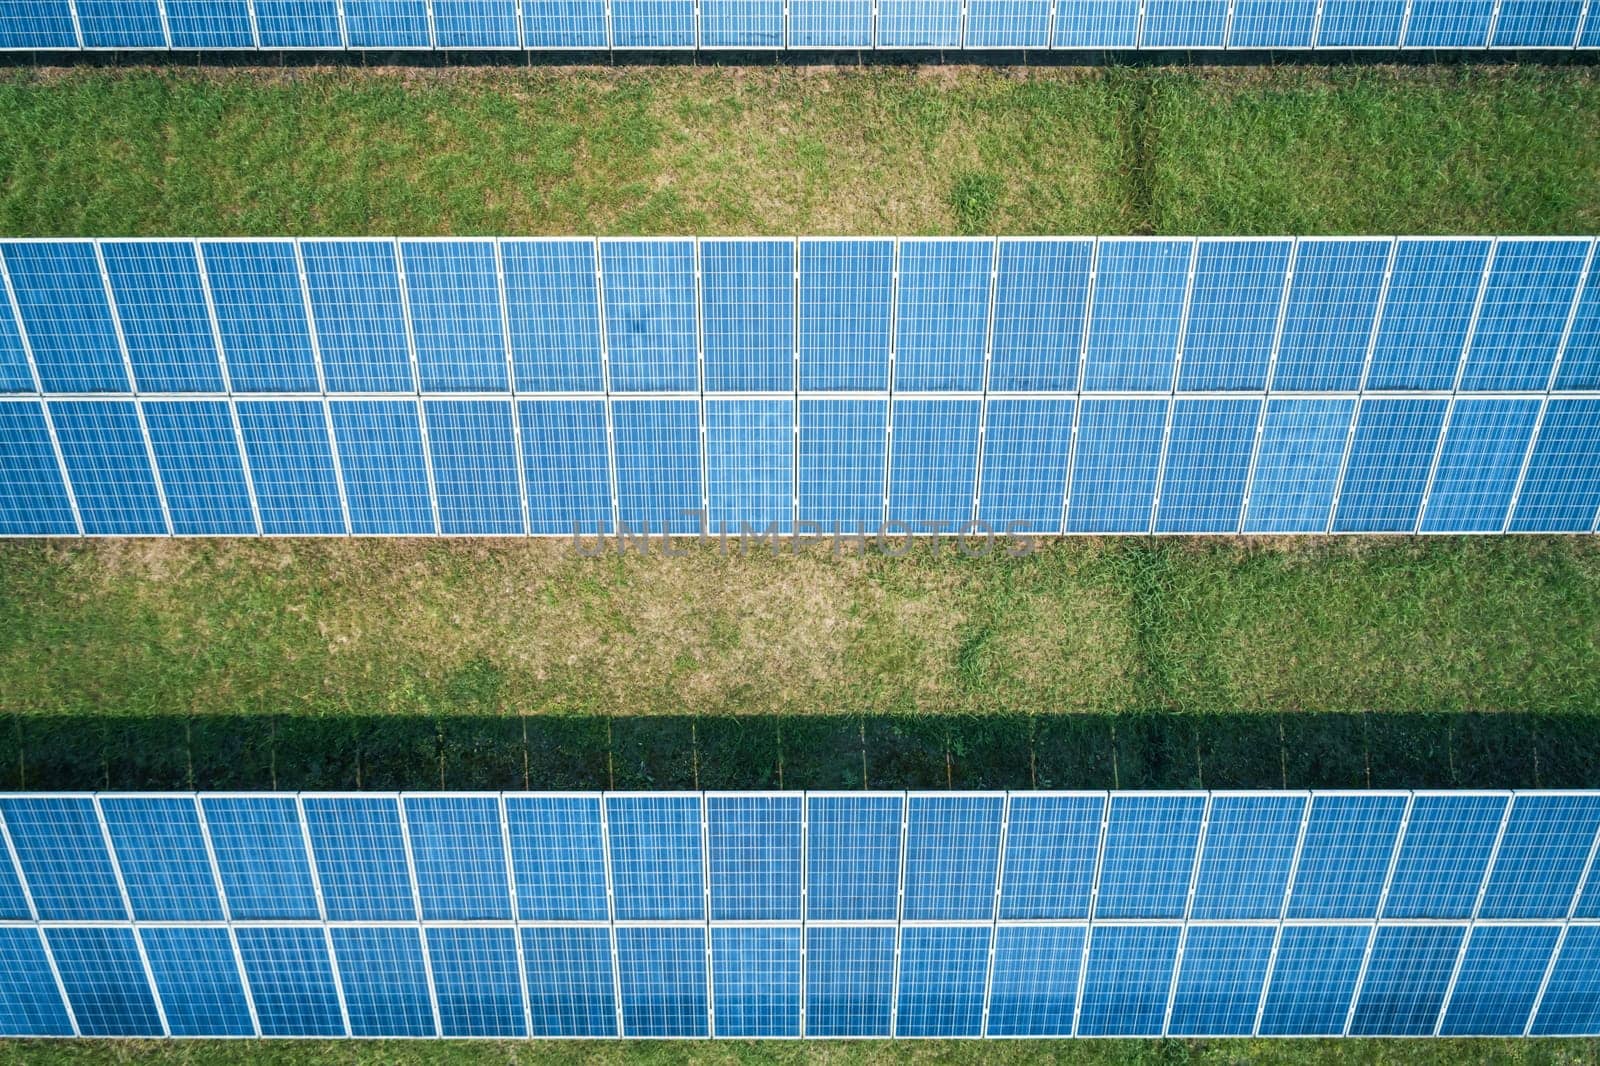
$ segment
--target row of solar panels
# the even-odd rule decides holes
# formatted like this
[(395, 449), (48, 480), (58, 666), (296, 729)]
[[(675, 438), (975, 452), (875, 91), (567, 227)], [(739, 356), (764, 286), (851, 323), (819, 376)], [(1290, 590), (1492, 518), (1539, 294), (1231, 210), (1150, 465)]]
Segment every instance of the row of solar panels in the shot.
[(850, 536), (961, 535), (970, 552), (992, 551), (992, 537), (1010, 534), (1470, 533), (1595, 532), (1600, 514), (1600, 398), (1159, 399), (865, 399), (537, 401), (467, 400), (0, 401), (0, 535), (532, 535), (659, 534)]
[(0, 534), (558, 534), (632, 531), (875, 530), (888, 522), (1035, 533), (1593, 532), (1600, 507), (1600, 286), (1591, 239), (1111, 239), (1091, 240), (641, 240), (25, 241), (0, 244), (0, 391)]
[(22, 241), (0, 242), (0, 393), (413, 393), (988, 392), (1342, 392), (1394, 390), (1534, 392), (1600, 389), (1600, 271), (1590, 271), (1595, 242), (1586, 238), (1078, 239), (729, 239)]
[(1600, 23), (1589, 0), (30, 0), (0, 5), (0, 49), (470, 49), (601, 50), (612, 49), (1114, 49), (1563, 49), (1600, 47)]
[(0, 1032), (8, 1035), (541, 1036), (1593, 1035), (1600, 1032), (1600, 889), (1595, 868), (1600, 793), (1137, 793), (511, 794), (14, 796), (0, 798)]

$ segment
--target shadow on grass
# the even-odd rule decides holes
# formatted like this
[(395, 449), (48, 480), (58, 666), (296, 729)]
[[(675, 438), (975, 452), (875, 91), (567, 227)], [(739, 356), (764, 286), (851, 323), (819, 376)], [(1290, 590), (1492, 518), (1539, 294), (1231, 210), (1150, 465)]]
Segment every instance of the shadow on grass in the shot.
[(0, 725), (0, 790), (367, 790), (1148, 789), (1585, 788), (1600, 785), (1600, 714), (1422, 714), (1375, 713), (1079, 714), (1045, 716), (654, 716), (648, 717), (548, 716), (344, 717), (326, 716), (102, 717), (10, 714)]

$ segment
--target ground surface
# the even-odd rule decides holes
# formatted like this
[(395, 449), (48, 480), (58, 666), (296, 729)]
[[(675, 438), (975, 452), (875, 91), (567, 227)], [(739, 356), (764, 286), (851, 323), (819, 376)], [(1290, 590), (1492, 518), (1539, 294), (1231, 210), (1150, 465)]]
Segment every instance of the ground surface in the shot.
[[(1585, 782), (1600, 711), (1600, 545), (1581, 539), (1270, 542), (1069, 541), (1028, 560), (800, 556), (579, 559), (566, 543), (210, 542), (0, 543), (0, 786), (177, 787), (237, 780), (288, 787), (445, 785), (547, 783), (573, 765), (615, 784), (715, 784), (718, 765), (764, 765), (743, 740), (770, 723), (789, 788), (853, 773), (857, 729), (867, 784), (1011, 784), (1021, 761), (1036, 760), (1024, 784), (1279, 784), (1316, 744), (1297, 725), (1338, 734), (1294, 779), (1391, 785)], [(0, 73), (0, 235), (753, 233), (1585, 233), (1600, 228), (1600, 79), (1591, 68), (1399, 68), (1069, 71), (918, 70), (94, 71)], [(1219, 1043), (740, 1045), (0, 1044), (0, 1063), (504, 1063), (1077, 1062), (1578, 1063), (1600, 1055), (1594, 1042), (1358, 1042)], [(1398, 712), (1452, 712), (1425, 729)], [(642, 743), (641, 715), (665, 726)]]

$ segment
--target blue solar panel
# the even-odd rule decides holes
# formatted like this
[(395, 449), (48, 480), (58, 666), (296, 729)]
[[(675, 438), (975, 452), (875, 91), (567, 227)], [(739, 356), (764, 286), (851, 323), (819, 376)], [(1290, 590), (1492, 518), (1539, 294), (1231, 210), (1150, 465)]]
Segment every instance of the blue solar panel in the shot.
[(1301, 240), (1296, 254), (1295, 275), (1285, 313), (1273, 385), (1279, 390), (1353, 390), (1360, 385), (1391, 247), (1388, 240)]
[(693, 0), (611, 0), (613, 44), (615, 48), (692, 48), (697, 43)]
[(1097, 918), (1180, 918), (1184, 915), (1205, 804), (1204, 798), (1196, 795), (1127, 795), (1113, 795), (1104, 846), (1098, 900), (1094, 914)]
[(1289, 926), (1283, 930), (1262, 1011), (1259, 1033), (1264, 1036), (1342, 1036), (1370, 936), (1370, 926), (1345, 925), (1341, 926)]
[(1142, 48), (1221, 48), (1224, 44), (1230, 0), (1147, 0), (1143, 26)]
[(1580, 32), (1578, 47), (1586, 49), (1600, 48), (1600, 19), (1593, 18), (1592, 3), (1590, 15), (1586, 17)]
[(643, 796), (610, 796), (606, 798), (616, 919), (623, 920), (703, 920), (705, 916), (705, 885), (703, 868), (700, 797), (691, 795)]
[(221, 921), (224, 917), (218, 898), (218, 885), (212, 870), (195, 803), (191, 798), (145, 797), (106, 798), (100, 804), (135, 919), (147, 921)]
[(885, 240), (801, 241), (800, 319), (800, 389), (809, 391), (882, 390), (888, 386), (892, 279), (895, 255), (893, 243)]
[(1356, 404), (1354, 400), (1269, 400), (1244, 522), (1244, 533), (1321, 533), (1327, 526)]
[(600, 246), (604, 276), (606, 333), (610, 359), (611, 388), (615, 391), (694, 391), (698, 390), (695, 252), (691, 241), (606, 241)]
[(1093, 795), (1015, 795), (1010, 804), (1002, 880), (1000, 917), (1008, 919), (1060, 919), (1088, 917), (1105, 798)]
[(571, 796), (508, 796), (505, 800), (518, 902), (518, 917), (525, 920), (605, 921), (609, 918), (599, 802), (593, 797)]
[(1314, 797), (1290, 901), (1288, 917), (1306, 919), (1369, 919), (1375, 917), (1406, 804), (1405, 796), (1331, 794)]
[(1535, 400), (1459, 400), (1452, 409), (1437, 465), (1437, 470), (1422, 522), (1423, 532), (1499, 532), (1503, 527), (1541, 405)]
[(1542, 531), (1582, 533), (1589, 531), (1600, 506), (1600, 400), (1554, 400), (1549, 402), (1511, 520), (1510, 530), (1520, 532)]
[(906, 849), (903, 918), (910, 920), (960, 921), (993, 919), (1003, 797), (982, 795), (956, 796), (917, 795), (910, 798)]
[(1454, 384), (1476, 304), (1490, 245), (1488, 240), (1401, 240), (1399, 245), (1366, 385), (1374, 389), (1450, 389)]
[(1513, 927), (1482, 926), (1471, 934), (1452, 993), (1440, 1023), (1440, 1035), (1451, 1036), (1481, 1035), (1521, 1036), (1559, 934), (1557, 926)]
[(1387, 918), (1471, 918), (1507, 802), (1505, 795), (1422, 795), (1414, 801), (1406, 834), (1401, 844), (1383, 916)]
[(613, 406), (617, 491), (621, 522), (633, 532), (663, 532), (686, 534), (699, 532), (702, 497), (702, 461), (699, 405), (694, 399), (615, 402)]
[(334, 0), (253, 0), (260, 46), (266, 49), (336, 49), (344, 46), (340, 26), (340, 4)]
[(702, 928), (623, 927), (616, 930), (624, 1034), (628, 1037), (704, 1037), (708, 1035), (708, 991), (706, 973), (706, 930)]
[(1077, 926), (1000, 926), (996, 931), (995, 953), (986, 1036), (996, 1037), (1063, 1037), (1072, 1035), (1080, 973), (1082, 966), (1085, 929)]
[(1600, 797), (1569, 795), (1523, 795), (1516, 798), (1487, 884), (1480, 914), (1486, 919), (1564, 919), (1579, 887), (1579, 881), (1600, 824)]
[(899, 795), (838, 796), (818, 795), (809, 797), (806, 886), (807, 884), (807, 920), (895, 920), (898, 916), (898, 903), (903, 801)]
[(293, 243), (286, 241), (208, 241), (200, 244), (231, 386), (235, 392), (318, 392), (318, 379)]
[(125, 920), (128, 916), (92, 801), (86, 799), (11, 797), (0, 802), (23, 878), (27, 882), (40, 920)]
[(516, 5), (509, 0), (431, 0), (436, 47), (471, 49), (515, 49), (521, 46)]
[(22, 328), (26, 331), (40, 378), (46, 391), (69, 392), (128, 391), (130, 384), (94, 249), (89, 242), (12, 242), (0, 245), (12, 285)]
[(1320, 0), (1237, 0), (1228, 41), (1229, 48), (1300, 49), (1311, 47)]
[(41, 0), (37, 2), (10, 4), (0, 9), (0, 49), (73, 49), (79, 45), (75, 31), (72, 5), (64, 0)]
[(436, 1032), (419, 929), (397, 927), (340, 927), (330, 930), (352, 1036), (435, 1036)]
[[(404, 323), (394, 246), (391, 241), (303, 241), (301, 250), (327, 387), (331, 391), (413, 391), (416, 387), (410, 362), (410, 348)], [(347, 20), (357, 0), (345, 4)], [(352, 47), (356, 46), (352, 25)]]
[(307, 857), (299, 814), (293, 799), (276, 796), (208, 797), (202, 804), (230, 916), (233, 920), (270, 919), (318, 919), (318, 901)]
[(878, 0), (877, 48), (956, 48), (961, 46), (961, 0)]
[(174, 533), (181, 535), (243, 535), (256, 533), (256, 524), (229, 403), (220, 402), (154, 402), (145, 404), (144, 411), (152, 445), (169, 508)]
[(426, 933), (440, 1016), (441, 1035), (448, 1037), (510, 1037), (527, 1035), (515, 929), (507, 928), (465, 927), (429, 928)]
[(303, 800), (306, 825), (309, 832), (327, 918), (333, 921), (416, 921), (419, 917), (406, 855), (406, 844), (397, 802), (391, 798), (366, 797), (312, 798)]
[(811, 926), (806, 931), (806, 1032), (808, 1037), (891, 1037), (896, 945), (896, 929), (892, 926), (823, 927)]
[(1316, 43), (1321, 48), (1392, 48), (1398, 45), (1409, 0), (1324, 0), (1322, 19)]
[(247, 927), (236, 930), (240, 952), (263, 1037), (346, 1036), (339, 998), (329, 957), (326, 934), (321, 928)]
[(112, 48), (166, 48), (166, 35), (163, 29), (160, 5), (152, 0), (81, 0), (76, 5), (77, 20), (83, 36), (83, 45), (89, 49)]
[(981, 1035), (991, 933), (989, 926), (909, 927), (902, 932), (896, 1037), (976, 1037)]
[(139, 388), (145, 391), (222, 391), (223, 381), (193, 244), (185, 241), (109, 241), (100, 246), (114, 296), (126, 349)]
[(1293, 795), (1218, 795), (1213, 800), (1190, 917), (1198, 919), (1269, 919), (1281, 916), (1306, 798)]
[(498, 800), (484, 796), (407, 796), (404, 801), (423, 919), (506, 919), (511, 917), (510, 893)]
[(1174, 404), (1164, 477), (1161, 485), (1156, 526), (1158, 532), (1234, 532), (1238, 529), (1262, 400), (1221, 400), (1179, 399)]
[(1406, 35), (1402, 43), (1406, 48), (1479, 48), (1486, 44), (1496, 0), (1413, 0)]
[(888, 417), (887, 402), (880, 400), (849, 400), (801, 399), (799, 411), (799, 520), (822, 523), (828, 528), (877, 530), (883, 517), (886, 448), (883, 441)]
[(1568, 931), (1541, 1001), (1531, 1031), (1534, 1036), (1588, 1035), (1600, 1028), (1600, 926), (1575, 926)]
[(1253, 1032), (1262, 989), (1267, 972), (1275, 931), (1266, 926), (1208, 926), (1189, 929), (1174, 990), (1168, 1033), (1174, 1036), (1250, 1036)]
[(522, 0), (523, 42), (526, 48), (605, 49), (608, 45), (607, 19), (604, 0)]
[(1058, 0), (1053, 42), (1053, 47), (1083, 49), (1113, 48), (1130, 49), (1138, 46), (1141, 0)]
[[(516, 387), (524, 391), (602, 391), (603, 385), (594, 246), (587, 240), (550, 240), (542, 241), (504, 241), (500, 249)], [(524, 18), (530, 17), (524, 0)]]
[(871, 48), (873, 44), (873, 15), (872, 0), (790, 0), (789, 48)]
[(0, 535), (34, 534), (72, 535), (77, 529), (41, 405), (37, 403), (0, 403)]
[(432, 46), (429, 14), (425, 0), (342, 0), (349, 48), (425, 49)]
[(534, 534), (608, 533), (613, 531), (610, 474), (604, 402), (598, 401), (525, 401), (519, 404), (530, 530)]
[(708, 240), (701, 243), (702, 306), (706, 389), (719, 391), (791, 391), (795, 384), (795, 246), (791, 240)]
[[(1600, 270), (1595, 270), (1592, 263), (1590, 274), (1581, 294), (1569, 337), (1557, 375), (1556, 387), (1560, 389), (1585, 389), (1600, 388)], [(1600, 19), (1593, 19), (1590, 23), (1600, 28)]]
[(1161, 1036), (1180, 936), (1179, 926), (1101, 926), (1093, 928), (1084, 976), (1078, 1030), (1079, 1036)]
[(1266, 388), (1269, 361), (1277, 331), (1292, 241), (1207, 241), (1200, 242), (1178, 388), (1182, 391), (1260, 390)]
[(917, 531), (936, 523), (949, 530), (963, 527), (971, 518), (976, 481), (980, 402), (976, 400), (895, 400), (891, 438), (889, 520), (911, 524)]
[(1434, 1031), (1466, 927), (1430, 926), (1380, 927), (1376, 932), (1366, 974), (1356, 1001), (1350, 1024), (1350, 1035), (1430, 1036)]
[(1085, 388), (1097, 390), (1168, 390), (1172, 386), (1174, 366), (1182, 329), (1193, 241), (1105, 240), (1101, 242), (1089, 333)]
[(524, 530), (520, 481), (511, 404), (498, 400), (456, 401), (431, 400), (424, 403), (442, 534), (522, 534)]
[(6, 974), (6, 980), (0, 983), (0, 1035), (9, 1036), (71, 1036), (73, 1030), (43, 948), (40, 932), (32, 928), (0, 927), (0, 971)]
[(1001, 532), (1058, 533), (1060, 528), (1069, 463), (1074, 405), (1071, 400), (989, 400), (984, 435), (978, 520)]
[(1547, 387), (1591, 243), (1587, 240), (1507, 240), (1499, 242), (1471, 344), (1461, 388), (1475, 391), (1542, 390)]
[(896, 353), (894, 389), (901, 391), (978, 391), (984, 387), (984, 361), (989, 319), (990, 276), (994, 251), (990, 240), (903, 240), (900, 249)]
[(179, 49), (247, 49), (255, 46), (250, 7), (244, 0), (163, 0), (172, 46)]
[(46, 936), (81, 1035), (105, 1037), (163, 1036), (163, 1023), (148, 981), (133, 932), (126, 928), (73, 927), (50, 929)]
[(601, 1037), (617, 1035), (617, 1013), (609, 931), (604, 928), (557, 928), (542, 927), (521, 929), (531, 1020), (532, 1037)]
[(229, 932), (224, 928), (144, 928), (139, 932), (171, 1036), (250, 1037), (256, 1034)]
[(1051, 0), (969, 0), (963, 47), (971, 49), (988, 48), (1049, 48)]
[[(495, 247), (492, 241), (407, 241), (400, 244), (421, 388), (430, 391), (477, 391), (504, 390), (509, 383), (506, 350), (500, 307)], [(444, 0), (433, 0), (436, 10)]]
[(999, 247), (999, 277), (996, 284), (989, 390), (995, 391), (1069, 391), (1075, 388), (1093, 248), (1093, 241), (1002, 240)]
[(164, 534), (168, 531), (161, 500), (152, 471), (137, 409), (133, 403), (84, 402), (53, 402), (50, 412), (86, 533), (120, 535)]
[(794, 499), (794, 404), (792, 399), (776, 400), (707, 400), (706, 405), (706, 442), (710, 530), (735, 534), (746, 528), (757, 532), (772, 528), (785, 532), (791, 530)]
[(1169, 404), (1166, 400), (1085, 400), (1081, 403), (1076, 454), (1066, 514), (1066, 531), (1077, 533), (1148, 533)]
[(244, 401), (236, 408), (264, 533), (293, 535), (342, 534), (345, 528), (325, 409), (321, 401)]
[(436, 532), (416, 402), (408, 400), (334, 402), (330, 407), (348, 501), (352, 532), (359, 534), (423, 534)]
[(784, 43), (784, 0), (700, 0), (700, 46), (704, 48), (782, 48)]
[(801, 983), (801, 929), (797, 928), (770, 928), (726, 927), (713, 930), (713, 998), (717, 1037), (768, 1038), (796, 1037), (800, 1035)]
[(796, 794), (780, 796), (709, 796), (707, 800), (711, 917), (715, 920), (799, 920), (801, 916), (801, 838), (802, 798)]
[(1361, 402), (1341, 494), (1336, 504), (1334, 527), (1335, 532), (1412, 532), (1416, 522), (1448, 404), (1445, 400), (1366, 399)]

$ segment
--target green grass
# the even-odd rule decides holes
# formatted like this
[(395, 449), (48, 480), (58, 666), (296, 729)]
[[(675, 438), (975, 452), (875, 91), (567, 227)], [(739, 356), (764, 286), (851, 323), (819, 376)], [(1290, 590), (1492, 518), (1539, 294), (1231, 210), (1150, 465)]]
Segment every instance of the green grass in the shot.
[(826, 551), (722, 557), (709, 545), (680, 558), (578, 555), (569, 542), (200, 540), (0, 543), (0, 688), (11, 711), (76, 715), (349, 714), (595, 714), (618, 715), (1052, 713), (1078, 711), (1585, 711), (1600, 707), (1600, 543), (1586, 538), (1269, 541), (1066, 540), (1025, 559), (971, 559), (924, 545), (904, 559)]
[(984, 1043), (939, 1041), (822, 1043), (586, 1042), (564, 1043), (417, 1042), (169, 1043), (0, 1043), (0, 1063), (39, 1066), (118, 1066), (135, 1062), (149, 1066), (364, 1066), (381, 1063), (397, 1066), (495, 1066), (627, 1063), (631, 1066), (884, 1066), (901, 1063), (995, 1066), (1054, 1063), (1084, 1066), (1239, 1066), (1246, 1063), (1278, 1063), (1302, 1066), (1383, 1066), (1393, 1063), (1421, 1066), (1473, 1063), (1491, 1066), (1576, 1066), (1600, 1056), (1600, 1040), (1386, 1042), (1366, 1040), (1277, 1042), (1237, 1041), (1185, 1042), (1181, 1041), (1009, 1042)]
[(6, 235), (876, 233), (1109, 233), (1592, 232), (1600, 224), (1600, 77), (1592, 67), (1249, 68), (1245, 69), (697, 68), (486, 70), (18, 70), (0, 73), (0, 232)]

